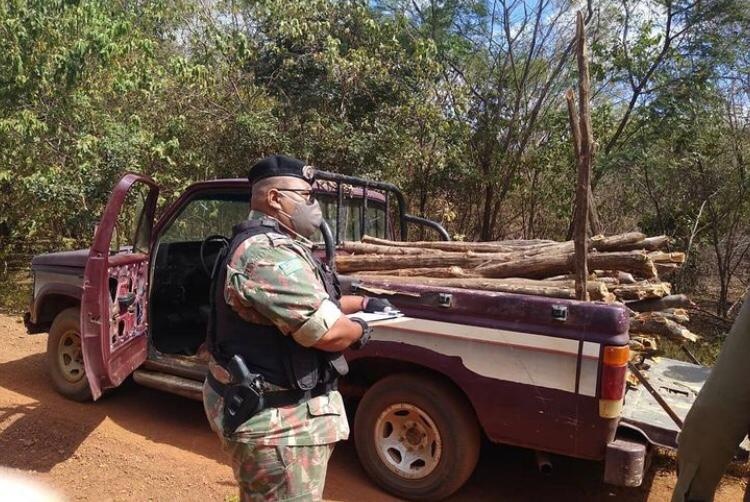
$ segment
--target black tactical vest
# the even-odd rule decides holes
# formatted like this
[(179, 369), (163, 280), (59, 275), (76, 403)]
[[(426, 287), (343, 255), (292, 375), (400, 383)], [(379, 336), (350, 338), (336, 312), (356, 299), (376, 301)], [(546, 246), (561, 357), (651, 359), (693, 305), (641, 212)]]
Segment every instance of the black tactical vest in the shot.
[[(247, 239), (260, 234), (281, 233), (276, 220), (269, 218), (244, 221), (234, 227), (232, 239), (219, 255), (214, 266), (211, 283), (211, 315), (208, 327), (208, 340), (210, 351), (218, 363), (225, 365), (235, 355), (241, 355), (250, 372), (259, 373), (272, 384), (291, 389), (309, 390), (320, 384), (332, 384), (339, 375), (344, 375), (349, 370), (341, 352), (333, 353), (304, 347), (282, 333), (276, 326), (252, 323), (243, 319), (226, 303), (224, 295), (228, 263), (238, 246)], [(328, 266), (315, 260), (319, 274), (322, 278), (330, 300), (339, 305), (340, 291), (335, 275)]]

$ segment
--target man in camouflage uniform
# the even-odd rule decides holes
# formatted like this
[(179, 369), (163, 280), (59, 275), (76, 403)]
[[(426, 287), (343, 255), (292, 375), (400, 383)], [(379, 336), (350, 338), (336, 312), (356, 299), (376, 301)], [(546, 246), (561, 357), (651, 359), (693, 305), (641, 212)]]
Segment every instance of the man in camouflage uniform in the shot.
[[(296, 160), (281, 156), (274, 156), (262, 160), (251, 169), (249, 177), (252, 187), (250, 220), (272, 219), (278, 223), (277, 230), (250, 237), (240, 243), (227, 259), (224, 301), (245, 321), (254, 325), (272, 325), (279, 331), (278, 337), (290, 337), (301, 346), (329, 353), (334, 353), (366, 343), (369, 332), (364, 321), (348, 319), (344, 314), (362, 310), (375, 311), (389, 305), (387, 301), (359, 296), (342, 296), (338, 304), (326, 289), (318, 264), (312, 254), (307, 239), (319, 222), (319, 209), (312, 193), (310, 167)], [(322, 500), (327, 465), (335, 443), (348, 437), (349, 429), (341, 394), (334, 389), (295, 404), (262, 409), (243, 423), (233, 433), (226, 435), (224, 398), (209, 381), (230, 379), (222, 365), (212, 357), (209, 376), (203, 388), (205, 410), (213, 430), (218, 434), (231, 457), (242, 500)], [(271, 392), (283, 389), (266, 381), (264, 391)], [(252, 347), (254, 336), (251, 330), (246, 337), (248, 346)]]

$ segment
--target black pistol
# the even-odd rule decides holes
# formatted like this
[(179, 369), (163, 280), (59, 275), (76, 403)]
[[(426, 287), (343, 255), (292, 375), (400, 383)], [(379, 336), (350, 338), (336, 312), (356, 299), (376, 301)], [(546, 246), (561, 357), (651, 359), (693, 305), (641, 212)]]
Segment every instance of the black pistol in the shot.
[(226, 437), (234, 433), (239, 426), (263, 409), (263, 392), (262, 388), (263, 380), (262, 375), (250, 372), (241, 356), (234, 354), (229, 363), (227, 369), (231, 376), (233, 382), (228, 384), (224, 397), (224, 413), (223, 430)]

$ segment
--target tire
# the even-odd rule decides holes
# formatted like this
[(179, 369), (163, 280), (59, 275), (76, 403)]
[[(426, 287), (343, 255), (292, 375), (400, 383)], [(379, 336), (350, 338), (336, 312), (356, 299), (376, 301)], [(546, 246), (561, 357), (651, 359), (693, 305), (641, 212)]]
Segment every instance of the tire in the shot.
[(356, 450), (362, 466), (372, 479), (385, 489), (399, 497), (414, 500), (438, 500), (449, 496), (461, 487), (471, 475), (478, 460), (480, 445), (480, 430), (471, 405), (455, 388), (432, 377), (414, 374), (396, 374), (380, 380), (367, 391), (360, 403), (355, 414), (354, 431)]
[(78, 306), (61, 311), (55, 318), (50, 329), (47, 345), (47, 368), (54, 388), (65, 397), (77, 401), (90, 401), (92, 397), (88, 382), (83, 365), (83, 361), (80, 342), (80, 311)]

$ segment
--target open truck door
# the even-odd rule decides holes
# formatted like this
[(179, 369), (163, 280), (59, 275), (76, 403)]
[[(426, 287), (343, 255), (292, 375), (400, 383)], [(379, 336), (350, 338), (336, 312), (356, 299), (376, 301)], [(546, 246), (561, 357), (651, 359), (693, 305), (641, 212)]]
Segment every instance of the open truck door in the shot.
[(150, 242), (159, 188), (149, 177), (130, 173), (123, 176), (113, 190), (96, 230), (85, 267), (80, 319), (82, 348), (85, 371), (94, 401), (98, 399), (105, 389), (116, 387), (146, 359), (148, 350), (147, 338), (148, 324), (147, 310)]

